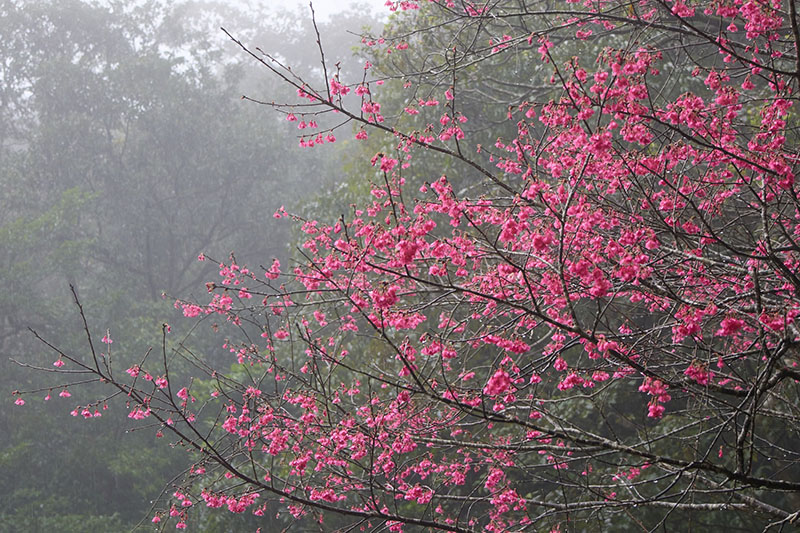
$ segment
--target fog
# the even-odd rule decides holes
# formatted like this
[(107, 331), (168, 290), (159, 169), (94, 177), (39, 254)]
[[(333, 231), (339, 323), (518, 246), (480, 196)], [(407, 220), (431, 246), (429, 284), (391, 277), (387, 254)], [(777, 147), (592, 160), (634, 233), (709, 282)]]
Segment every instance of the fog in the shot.
[[(176, 298), (202, 294), (214, 261), (198, 262), (199, 254), (222, 260), (234, 252), (240, 261), (267, 265), (275, 257), (288, 264), (293, 253), (292, 225), (274, 221), (272, 214), (282, 206), (299, 212), (315, 210), (325, 217), (323, 195), (340, 181), (347, 159), (344, 141), (309, 151), (298, 148), (298, 135), (270, 108), (241, 99), (243, 94), (267, 101), (293, 96), (219, 30), (221, 25), (244, 42), (268, 52), (321, 84), (320, 56), (304, 2), (216, 2), (33, 0), (6, 0), (0, 3), (0, 37), (5, 51), (0, 58), (0, 253), (2, 285), (0, 296), (0, 356), (6, 401), (0, 412), (0, 531), (128, 531), (136, 526), (175, 475), (186, 467), (186, 455), (155, 437), (153, 428), (134, 431), (119, 407), (109, 406), (110, 415), (87, 420), (69, 414), (78, 406), (106, 414), (106, 393), (78, 400), (70, 395), (63, 377), (48, 372), (57, 356), (35, 339), (29, 328), (74, 354), (87, 350), (85, 334), (69, 286), (75, 287), (93, 333), (112, 332), (117, 360), (135, 361), (160, 340), (162, 322), (170, 321), (178, 339), (191, 329), (172, 306)], [(380, 28), (375, 2), (342, 11), (341, 2), (317, 1), (315, 7), (328, 61), (343, 63), (343, 75), (361, 70), (363, 60), (353, 56), (363, 27)], [(247, 524), (247, 518), (198, 515), (204, 531), (237, 529)], [(202, 334), (192, 337), (193, 346), (210, 358), (219, 357), (220, 338), (206, 339)], [(17, 390), (37, 390), (22, 408), (15, 406), (11, 392)]]
[[(313, 3), (314, 10), (316, 15), (320, 21), (330, 21), (330, 19), (343, 11), (342, 6), (348, 4), (344, 2), (335, 0), (315, 0)], [(305, 0), (275, 0), (267, 1), (255, 2), (256, 5), (261, 5), (277, 12), (284, 10), (308, 11), (309, 2)], [(349, 6), (359, 5), (366, 8), (365, 12), (374, 17), (379, 18), (385, 16), (385, 0), (362, 0), (359, 2), (350, 2)]]

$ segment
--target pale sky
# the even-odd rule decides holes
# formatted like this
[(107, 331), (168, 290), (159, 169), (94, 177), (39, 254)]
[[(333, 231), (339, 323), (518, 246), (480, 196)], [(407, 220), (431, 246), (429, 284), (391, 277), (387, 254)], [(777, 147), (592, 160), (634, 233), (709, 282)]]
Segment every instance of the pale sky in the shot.
[[(328, 19), (331, 15), (343, 10), (350, 4), (355, 4), (366, 5), (373, 13), (384, 14), (388, 14), (389, 10), (385, 5), (386, 0), (313, 0), (314, 9), (317, 17), (321, 20)], [(285, 8), (297, 6), (309, 13), (308, 8), (309, 0), (260, 0), (265, 5)]]

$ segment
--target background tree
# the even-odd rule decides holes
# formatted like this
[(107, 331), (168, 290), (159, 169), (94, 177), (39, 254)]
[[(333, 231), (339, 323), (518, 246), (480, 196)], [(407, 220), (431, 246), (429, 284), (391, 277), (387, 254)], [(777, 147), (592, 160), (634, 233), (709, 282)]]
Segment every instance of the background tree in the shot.
[[(114, 531), (134, 528), (164, 488), (165, 481), (186, 468), (186, 455), (160, 443), (151, 431), (131, 431), (134, 420), (101, 416), (91, 428), (64, 414), (75, 407), (74, 398), (61, 397), (68, 380), (33, 375), (8, 361), (25, 359), (42, 349), (27, 327), (57, 339), (64, 348), (83, 349), (69, 294), (70, 283), (91, 303), (90, 321), (114, 323), (115, 359), (126, 367), (141, 359), (140, 347), (159, 342), (162, 322), (168, 319), (173, 306), (161, 294), (191, 295), (214, 270), (195, 260), (201, 251), (226, 257), (233, 251), (287, 262), (290, 227), (274, 228), (268, 224), (278, 206), (293, 204), (326, 179), (312, 154), (297, 162), (290, 156), (300, 150), (275, 134), (284, 117), (257, 115), (241, 103), (241, 90), (250, 85), (271, 91), (275, 99), (294, 95), (271, 80), (242, 68), (242, 58), (218, 28), (224, 19), (252, 35), (280, 34), (290, 42), (309, 28), (277, 24), (290, 16), (271, 17), (252, 11), (245, 14), (223, 3), (195, 2), (94, 3), (78, 1), (0, 1), (0, 38), (5, 43), (0, 68), (0, 258), (4, 290), (0, 298), (0, 380), (6, 390), (40, 389), (35, 398), (52, 397), (33, 418), (11, 408), (0, 411), (0, 531)], [(193, 336), (187, 346), (204, 353), (220, 352), (217, 339), (203, 334)], [(233, 527), (234, 516), (206, 521), (206, 531)], [(360, 28), (365, 16), (356, 23), (337, 25), (337, 32)], [(317, 63), (315, 52), (311, 59), (295, 53), (293, 60)], [(190, 325), (175, 324), (174, 333), (183, 335)], [(350, 54), (349, 46), (337, 53)]]
[[(465, 531), (655, 529), (687, 526), (780, 529), (797, 520), (798, 418), (798, 261), (797, 134), (791, 120), (800, 72), (794, 3), (503, 2), (397, 2), (411, 16), (397, 16), (388, 43), (409, 91), (408, 124), (387, 113), (370, 66), (366, 78), (347, 80), (323, 59), (323, 79), (286, 67), (279, 57), (233, 41), (297, 93), (297, 102), (269, 102), (292, 127), (304, 123), (301, 144), (318, 151), (343, 124), (353, 124), (357, 141), (384, 134), (380, 152), (370, 155), (371, 198), (329, 222), (295, 217), (304, 235), (297, 266), (254, 268), (232, 258), (219, 263), (219, 278), (208, 283), (209, 299), (175, 302), (187, 317), (201, 317), (223, 331), (234, 367), (220, 367), (184, 344), (147, 355), (123, 374), (98, 353), (107, 349), (88, 325), (89, 358), (49, 343), (59, 360), (126, 396), (129, 416), (173, 435), (195, 462), (171, 497), (160, 502), (153, 521), (184, 527), (196, 504), (259, 516), (283, 512), (325, 524), (334, 515), (353, 528)], [(461, 84), (469, 88), (471, 72), (495, 69), (497, 77), (475, 82), (462, 98), (509, 87), (493, 100), (508, 103), (499, 138), (483, 145), (484, 129), (464, 130)], [(450, 161), (445, 177), (416, 156), (427, 151)], [(92, 411), (98, 402), (89, 395), (79, 410)], [(346, 97), (360, 96), (360, 108), (350, 108)], [(432, 57), (426, 47), (448, 46)], [(193, 364), (191, 377), (178, 369)]]

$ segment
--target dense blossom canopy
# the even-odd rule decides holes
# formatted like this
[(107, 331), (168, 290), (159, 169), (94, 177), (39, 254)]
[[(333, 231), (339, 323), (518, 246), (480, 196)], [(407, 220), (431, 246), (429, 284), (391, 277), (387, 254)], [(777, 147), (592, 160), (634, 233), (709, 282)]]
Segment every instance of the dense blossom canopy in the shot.
[[(400, 531), (421, 527), (450, 531), (524, 531), (656, 527), (682, 519), (750, 528), (793, 523), (800, 478), (797, 317), (800, 312), (800, 206), (797, 195), (798, 138), (793, 125), (800, 74), (800, 30), (794, 2), (752, 0), (524, 1), (468, 2), (387, 2), (396, 13), (383, 38), (363, 38), (373, 53), (362, 80), (341, 79), (320, 46), (323, 81), (301, 78), (270, 55), (234, 42), (297, 90), (298, 102), (272, 105), (304, 146), (321, 150), (354, 124), (353, 143), (383, 142), (362, 167), (373, 184), (370, 197), (336, 220), (312, 220), (280, 211), (274, 216), (295, 220), (303, 235), (296, 265), (249, 268), (232, 257), (220, 263), (219, 278), (208, 282), (209, 300), (175, 302), (184, 315), (225, 323), (233, 368), (211, 368), (193, 353), (195, 380), (171, 374), (170, 359), (151, 357), (113, 377), (105, 358), (59, 354), (57, 368), (84, 368), (128, 395), (129, 417), (153, 422), (197, 454), (197, 462), (154, 522), (174, 516), (180, 529), (196, 504), (261, 515), (285, 507), (296, 518), (312, 513), (326, 522)], [(91, 419), (97, 406), (91, 402), (73, 412)]]

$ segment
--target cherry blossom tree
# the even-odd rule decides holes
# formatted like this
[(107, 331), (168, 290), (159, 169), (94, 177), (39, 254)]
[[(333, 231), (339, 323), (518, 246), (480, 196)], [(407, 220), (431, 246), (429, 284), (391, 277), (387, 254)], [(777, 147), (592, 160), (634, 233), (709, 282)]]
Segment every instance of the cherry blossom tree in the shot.
[[(219, 277), (207, 283), (208, 299), (175, 301), (183, 315), (220, 329), (230, 360), (221, 365), (171, 339), (165, 323), (163, 345), (125, 368), (115, 368), (110, 335), (102, 338), (84, 321), (90, 354), (65, 353), (50, 339), (57, 370), (102, 383), (125, 403), (127, 416), (191, 452), (195, 464), (156, 506), (151, 521), (185, 527), (198, 506), (264, 516), (303, 517), (323, 529), (483, 531), (657, 530), (693, 525), (781, 530), (796, 522), (800, 487), (799, 250), (800, 212), (797, 194), (798, 137), (794, 121), (800, 69), (800, 31), (795, 2), (749, 0), (467, 1), (388, 2), (395, 13), (388, 36), (363, 39), (373, 52), (361, 79), (343, 79), (319, 38), (320, 68), (304, 77), (279, 58), (231, 37), (258, 64), (297, 90), (297, 101), (274, 103), (267, 97), (247, 96), (286, 116), (286, 135), (317, 151), (334, 142), (380, 142), (381, 151), (367, 155), (362, 171), (372, 196), (342, 215), (316, 221), (279, 210), (274, 216), (299, 226), (302, 236), (295, 265), (248, 266), (233, 256), (219, 262)], [(498, 129), (471, 124), (469, 110), (503, 107)], [(107, 399), (91, 397), (71, 413), (91, 420)], [(448, 176), (431, 169), (430, 154), (448, 161)]]

